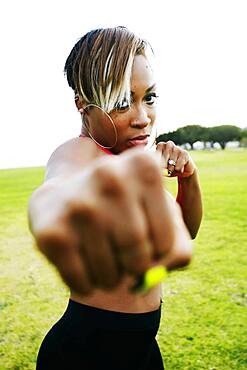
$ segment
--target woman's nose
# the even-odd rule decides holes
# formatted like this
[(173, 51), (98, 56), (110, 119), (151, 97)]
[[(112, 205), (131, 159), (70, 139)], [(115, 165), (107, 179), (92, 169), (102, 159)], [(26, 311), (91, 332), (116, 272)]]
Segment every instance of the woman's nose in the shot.
[(141, 106), (137, 106), (139, 107), (131, 107), (132, 111), (131, 126), (133, 127), (144, 128), (150, 124), (151, 123), (151, 119), (148, 115), (147, 111), (146, 111), (145, 107)]

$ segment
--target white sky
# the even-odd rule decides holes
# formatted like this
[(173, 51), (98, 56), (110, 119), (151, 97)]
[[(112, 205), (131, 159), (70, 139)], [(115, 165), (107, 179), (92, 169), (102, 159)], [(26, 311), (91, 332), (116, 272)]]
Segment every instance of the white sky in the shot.
[(158, 68), (157, 78), (160, 85), (160, 111), (158, 121), (159, 133), (172, 130), (188, 124), (199, 124), (209, 126), (220, 124), (234, 124), (244, 128), (247, 124), (247, 0), (166, 0), (160, 1), (116, 0), (70, 1), (49, 0), (37, 1), (31, 0), (13, 1), (0, 2), (0, 43), (1, 47), (0, 66), (1, 70), (0, 93), (0, 168), (42, 165), (46, 163), (52, 151), (60, 144), (70, 138), (78, 135), (80, 130), (80, 118), (74, 106), (72, 90), (67, 86), (63, 73), (63, 67), (70, 50), (78, 39), (88, 31), (95, 28), (122, 25), (129, 27), (132, 31), (149, 40), (154, 49)]

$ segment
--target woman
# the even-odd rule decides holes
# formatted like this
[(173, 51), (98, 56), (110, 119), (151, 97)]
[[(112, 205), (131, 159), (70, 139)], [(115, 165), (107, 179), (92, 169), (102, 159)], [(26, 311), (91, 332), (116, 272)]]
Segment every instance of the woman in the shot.
[[(159, 326), (161, 298), (161, 290), (159, 285), (144, 294), (132, 292), (138, 278), (154, 265), (163, 265), (169, 270), (189, 264), (191, 257), (191, 238), (195, 237), (201, 221), (201, 199), (196, 167), (187, 153), (170, 142), (157, 145), (157, 155), (144, 150), (152, 136), (156, 115), (155, 108), (157, 97), (154, 76), (148, 57), (150, 46), (124, 27), (92, 30), (79, 40), (72, 50), (66, 62), (65, 69), (69, 86), (75, 91), (75, 102), (82, 119), (82, 131), (80, 137), (68, 141), (55, 150), (48, 163), (45, 182), (31, 197), (29, 209), (30, 227), (40, 249), (57, 268), (61, 276), (70, 288), (71, 294), (67, 310), (46, 336), (39, 351), (37, 369), (101, 369), (116, 370), (139, 369), (154, 370), (163, 369), (162, 360), (155, 337)], [(163, 190), (161, 168), (167, 169), (169, 175), (178, 177), (178, 190), (177, 203)]]

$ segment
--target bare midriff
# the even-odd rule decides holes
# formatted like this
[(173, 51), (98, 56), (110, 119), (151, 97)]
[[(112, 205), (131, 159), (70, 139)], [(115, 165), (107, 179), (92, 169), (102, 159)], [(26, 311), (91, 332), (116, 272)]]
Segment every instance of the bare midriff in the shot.
[(111, 291), (108, 291), (99, 289), (95, 289), (93, 293), (87, 296), (82, 296), (75, 293), (71, 291), (71, 299), (82, 304), (94, 307), (117, 312), (134, 313), (141, 313), (150, 312), (155, 310), (159, 308), (161, 300), (162, 293), (161, 284), (151, 290), (147, 293), (134, 293), (130, 292), (130, 287), (134, 284), (134, 280), (130, 277), (125, 277), (118, 287)]

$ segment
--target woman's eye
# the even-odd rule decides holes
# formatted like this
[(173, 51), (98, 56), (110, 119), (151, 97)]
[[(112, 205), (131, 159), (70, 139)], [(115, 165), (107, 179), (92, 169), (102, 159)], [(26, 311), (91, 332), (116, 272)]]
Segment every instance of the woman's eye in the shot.
[(155, 93), (151, 93), (145, 96), (145, 100), (148, 105), (154, 105), (157, 101), (158, 95)]
[(127, 100), (123, 100), (125, 101), (119, 102), (116, 106), (116, 110), (119, 111), (124, 111), (129, 109), (130, 107), (130, 106)]

